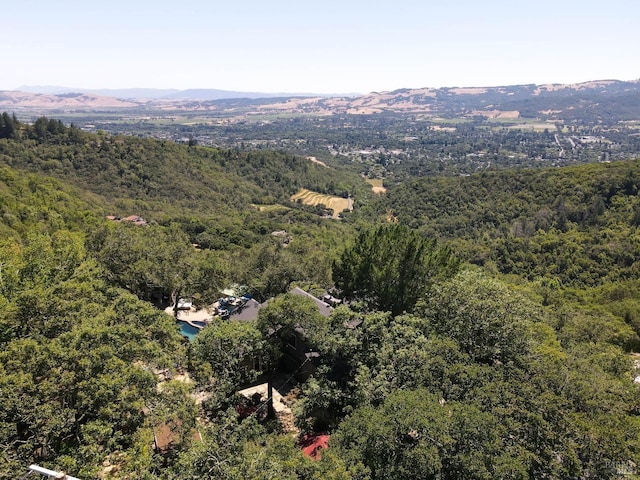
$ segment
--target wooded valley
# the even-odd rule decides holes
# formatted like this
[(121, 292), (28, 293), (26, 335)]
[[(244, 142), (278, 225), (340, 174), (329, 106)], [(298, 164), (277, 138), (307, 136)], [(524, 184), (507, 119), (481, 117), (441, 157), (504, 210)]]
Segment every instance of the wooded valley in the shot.
[[(594, 155), (577, 152), (568, 165), (535, 164), (525, 147), (534, 134), (513, 130), (500, 133), (503, 147), (494, 156), (507, 160), (507, 143), (528, 159), (526, 167), (501, 163), (469, 172), (459, 163), (431, 176), (419, 161), (385, 166), (386, 195), (375, 194), (364, 180), (374, 165), (336, 159), (324, 165), (285, 149), (177, 144), (173, 141), (84, 131), (44, 116), (28, 124), (5, 112), (0, 118), (0, 464), (0, 477), (19, 478), (35, 463), (81, 478), (178, 479), (263, 479), (537, 479), (638, 478), (640, 469), (640, 161), (630, 139), (614, 156), (603, 142)], [(198, 311), (212, 305), (232, 284), (261, 306), (254, 321), (215, 317), (190, 342), (182, 336), (175, 318), (178, 298), (190, 298)], [(279, 378), (295, 383), (286, 397), (290, 415), (271, 414), (268, 399), (250, 400), (237, 393), (243, 388)], [(290, 200), (302, 188), (353, 200), (353, 210), (330, 219), (324, 208)], [(311, 458), (302, 451), (305, 437), (328, 434), (328, 446)], [(425, 152), (461, 148), (460, 158), (470, 159), (459, 136), (434, 146), (424, 139)], [(301, 366), (286, 361), (287, 348), (307, 345)], [(317, 302), (324, 295), (341, 300), (325, 315)], [(291, 294), (295, 286), (311, 295)]]

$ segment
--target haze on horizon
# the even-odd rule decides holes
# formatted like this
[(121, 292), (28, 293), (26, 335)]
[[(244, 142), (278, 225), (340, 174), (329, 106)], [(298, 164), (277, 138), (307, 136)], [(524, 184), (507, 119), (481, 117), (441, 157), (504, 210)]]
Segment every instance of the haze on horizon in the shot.
[(328, 0), (319, 5), (283, 0), (268, 2), (241, 0), (234, 2), (187, 0), (180, 2), (151, 0), (99, 2), (24, 0), (3, 6), (4, 40), (0, 45), (3, 67), (0, 90), (12, 90), (24, 85), (55, 85), (90, 89), (145, 88), (209, 88), (238, 91), (267, 92), (362, 93), (403, 88), (511, 85), (515, 84), (572, 83), (603, 79), (638, 80), (640, 31), (635, 24), (640, 12), (640, 4), (630, 0), (612, 0), (604, 4), (587, 4), (573, 0), (561, 2), (543, 0), (525, 5), (499, 0), (484, 2), (465, 0), (453, 3), (411, 0), (384, 1), (373, 4), (360, 0), (344, 2)]

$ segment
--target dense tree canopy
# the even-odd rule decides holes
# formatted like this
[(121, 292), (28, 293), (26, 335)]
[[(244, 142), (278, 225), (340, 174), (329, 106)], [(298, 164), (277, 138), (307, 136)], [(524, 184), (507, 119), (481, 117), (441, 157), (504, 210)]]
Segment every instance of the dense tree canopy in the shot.
[[(28, 126), (5, 114), (0, 122), (0, 452), (0, 476), (14, 476), (34, 462), (84, 478), (480, 478), (611, 478), (636, 471), (640, 461), (640, 387), (632, 380), (640, 373), (629, 355), (640, 346), (640, 309), (638, 301), (638, 162), (550, 170), (501, 172), (461, 178), (426, 179), (391, 188), (386, 199), (359, 198), (359, 209), (342, 221), (329, 221), (286, 201), (291, 190), (303, 185), (326, 191), (347, 189), (355, 178), (286, 154), (189, 147), (151, 140), (87, 134), (44, 118)], [(268, 371), (293, 380), (297, 365), (285, 372), (276, 360), (292, 334), (302, 335), (314, 350), (315, 373), (290, 391), (284, 402), (293, 409), (286, 419), (265, 420), (238, 407), (237, 387)], [(190, 344), (180, 336), (175, 320), (148, 301), (159, 293), (192, 295), (198, 306), (210, 304), (229, 283), (245, 284), (260, 301), (270, 299), (255, 322), (212, 320)], [(351, 301), (324, 317), (310, 298), (283, 294), (295, 283), (321, 295), (333, 280)], [(315, 463), (303, 455), (290, 432), (331, 434), (328, 448)], [(106, 214), (145, 214), (145, 226), (106, 220)], [(154, 434), (169, 429), (172, 446), (153, 450)], [(459, 265), (453, 249), (478, 266)], [(266, 210), (251, 203), (274, 202)], [(388, 223), (371, 228), (383, 216)]]
[(352, 245), (344, 250), (339, 260), (333, 263), (333, 275), (337, 288), (349, 299), (361, 299), (373, 310), (390, 311), (395, 315), (412, 310), (418, 300), (424, 296), (434, 282), (455, 272), (459, 263), (447, 247), (437, 247), (435, 239), (428, 239), (402, 225), (397, 224), (368, 229), (359, 234)]
[(197, 379), (209, 390), (215, 393), (218, 398), (224, 398), (231, 395), (242, 386), (256, 380), (259, 375), (273, 368), (279, 352), (274, 349), (253, 323), (243, 322), (229, 322), (217, 319), (198, 335), (192, 345), (192, 361), (194, 365), (194, 373)]
[[(435, 287), (413, 315), (393, 317), (376, 313), (364, 315), (360, 327), (352, 329), (354, 314), (336, 310), (333, 329), (322, 348), (325, 375), (303, 386), (302, 415), (314, 416), (327, 424), (327, 413), (346, 420), (328, 422), (336, 429), (335, 441), (342, 455), (369, 468), (372, 478), (405, 478), (409, 475), (422, 478), (562, 478), (596, 476), (607, 478), (640, 454), (640, 445), (636, 440), (625, 442), (620, 438), (637, 438), (640, 426), (636, 414), (640, 391), (630, 378), (628, 360), (618, 348), (605, 342), (561, 346), (551, 326), (553, 315), (513, 289), (478, 272), (466, 270)], [(620, 430), (608, 444), (600, 443), (615, 423)]]
[(169, 368), (183, 357), (180, 338), (170, 318), (125, 291), (108, 285), (95, 261), (87, 259), (80, 236), (59, 230), (54, 235), (38, 234), (28, 237), (25, 245), (7, 241), (0, 249), (3, 269), (0, 302), (3, 307), (0, 365), (0, 425), (3, 456), (0, 472), (12, 475), (34, 461), (48, 462), (54, 459), (61, 465), (93, 477), (102, 459), (111, 452), (133, 448), (137, 434), (145, 424), (144, 408), (156, 397), (156, 379), (149, 368)]

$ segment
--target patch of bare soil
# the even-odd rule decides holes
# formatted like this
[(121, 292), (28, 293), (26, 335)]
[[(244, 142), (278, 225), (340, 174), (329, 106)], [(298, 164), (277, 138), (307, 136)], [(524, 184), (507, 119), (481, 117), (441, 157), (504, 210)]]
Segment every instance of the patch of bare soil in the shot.
[(323, 162), (319, 160), (316, 157), (312, 156), (307, 156), (306, 158), (312, 162), (320, 165), (326, 168), (331, 168)]
[(472, 112), (473, 115), (481, 116), (489, 118), (505, 118), (510, 119), (519, 118), (519, 111), (511, 111), (489, 110), (477, 110)]

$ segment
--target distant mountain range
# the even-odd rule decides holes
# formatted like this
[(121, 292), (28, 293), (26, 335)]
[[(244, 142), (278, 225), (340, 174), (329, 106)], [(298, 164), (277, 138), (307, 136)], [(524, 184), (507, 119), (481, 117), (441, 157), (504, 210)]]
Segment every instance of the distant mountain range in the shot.
[(91, 110), (109, 108), (126, 108), (139, 107), (141, 102), (137, 101), (134, 102), (107, 96), (101, 96), (93, 94), (77, 93), (65, 93), (51, 94), (33, 93), (21, 91), (0, 91), (0, 108), (8, 109), (35, 110), (45, 110), (68, 109), (87, 111)]
[(70, 93), (81, 93), (125, 99), (146, 100), (196, 100), (205, 101), (225, 99), (244, 98), (254, 99), (267, 98), (298, 97), (322, 97), (345, 96), (345, 94), (288, 93), (243, 92), (214, 89), (188, 89), (184, 90), (170, 89), (137, 88), (121, 89), (90, 89), (53, 86), (25, 86), (18, 87), (17, 91), (40, 94), (56, 95)]
[(601, 80), (575, 84), (520, 85), (495, 87), (401, 89), (389, 92), (373, 92), (366, 95), (342, 95), (328, 96), (309, 94), (275, 94), (227, 91), (210, 89), (174, 90), (138, 89), (116, 90), (88, 90), (84, 92), (71, 92), (61, 87), (22, 87), (22, 91), (0, 91), (0, 109), (20, 110), (32, 112), (61, 110), (70, 111), (85, 111), (111, 109), (143, 109), (147, 111), (193, 111), (241, 115), (287, 114), (309, 114), (313, 115), (394, 113), (417, 114), (433, 117), (479, 117), (513, 119), (518, 117), (553, 119), (589, 118), (596, 122), (600, 118), (611, 120), (640, 120), (640, 81)]

